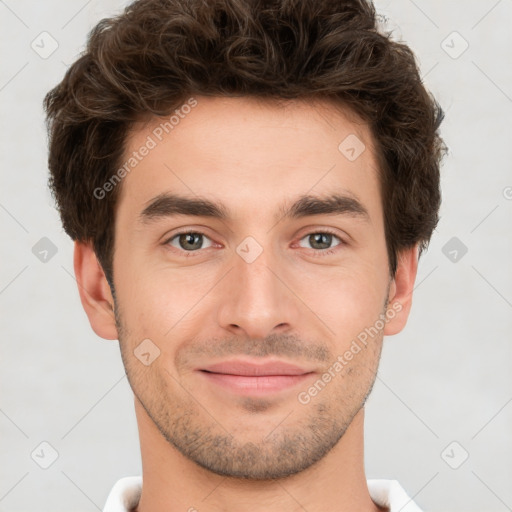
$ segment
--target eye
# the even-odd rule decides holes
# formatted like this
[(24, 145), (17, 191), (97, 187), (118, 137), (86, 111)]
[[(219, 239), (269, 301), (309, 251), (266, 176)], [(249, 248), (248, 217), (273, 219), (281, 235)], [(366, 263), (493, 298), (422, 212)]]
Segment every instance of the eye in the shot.
[[(184, 256), (190, 256), (202, 249), (206, 249), (213, 246), (211, 239), (203, 233), (195, 231), (185, 231), (175, 234), (166, 241), (163, 245), (169, 245), (175, 249), (185, 253)], [(315, 251), (315, 255), (322, 256), (331, 254), (335, 252), (334, 248), (345, 243), (340, 237), (328, 231), (312, 232), (300, 239), (299, 246), (307, 248), (303, 245), (303, 241), (311, 245), (309, 248)], [(338, 240), (338, 243), (332, 246), (334, 239)], [(205, 245), (205, 239), (208, 243)]]
[(332, 246), (333, 238), (338, 240), (340, 242), (333, 247), (344, 244), (343, 240), (334, 234), (326, 231), (319, 232), (310, 233), (301, 239), (299, 243), (300, 247), (305, 247), (300, 243), (304, 240), (311, 245), (311, 248), (321, 252), (325, 252), (326, 254), (330, 254), (335, 251), (331, 250)]
[[(165, 244), (187, 252), (195, 252), (200, 249), (207, 248), (212, 246), (211, 241), (205, 234), (198, 232), (187, 231), (187, 232), (177, 233), (165, 242)], [(206, 239), (210, 241), (210, 245), (204, 246), (203, 241)]]

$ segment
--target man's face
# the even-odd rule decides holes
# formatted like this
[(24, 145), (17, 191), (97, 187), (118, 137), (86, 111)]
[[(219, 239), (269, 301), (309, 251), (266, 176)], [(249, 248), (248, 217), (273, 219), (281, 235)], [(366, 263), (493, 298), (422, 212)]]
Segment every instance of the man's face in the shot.
[[(117, 327), (125, 369), (134, 393), (164, 437), (184, 455), (206, 469), (219, 474), (258, 479), (283, 477), (305, 469), (330, 452), (362, 407), (374, 381), (382, 344), (382, 318), (386, 311), (390, 282), (378, 175), (371, 137), (365, 124), (350, 121), (330, 104), (290, 103), (286, 108), (245, 98), (197, 98), (197, 105), (168, 133), (159, 129), (160, 119), (136, 128), (127, 142), (126, 161), (137, 151), (140, 159), (123, 181), (116, 213), (114, 271)], [(283, 361), (300, 367), (300, 377), (233, 377), (203, 370), (215, 364), (235, 360), (256, 363)], [(177, 213), (164, 201), (151, 205), (165, 194), (213, 202), (223, 207), (225, 217)], [(324, 200), (334, 195), (349, 197), (336, 212), (326, 213), (303, 201), (294, 216), (290, 206), (305, 195)], [(378, 329), (340, 371), (332, 370), (338, 356), (343, 356), (362, 332), (377, 325)], [(331, 380), (316, 393), (307, 391), (331, 368)], [(141, 146), (151, 147), (146, 156), (141, 157)]]

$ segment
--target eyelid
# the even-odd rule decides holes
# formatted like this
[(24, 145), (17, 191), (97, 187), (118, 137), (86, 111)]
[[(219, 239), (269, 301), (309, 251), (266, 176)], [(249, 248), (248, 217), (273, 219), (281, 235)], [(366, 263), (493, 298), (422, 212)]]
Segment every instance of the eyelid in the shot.
[(303, 230), (304, 234), (305, 235), (301, 235), (301, 238), (306, 235), (310, 234), (319, 233), (326, 233), (334, 235), (340, 238), (343, 236), (340, 230), (336, 230), (335, 228), (312, 226), (307, 226), (300, 231), (302, 232)]
[(319, 233), (323, 233), (332, 235), (338, 238), (342, 243), (348, 244), (351, 239), (350, 235), (338, 229), (326, 227), (318, 226), (307, 226), (301, 230), (302, 235), (300, 233), (298, 240), (302, 240), (306, 236), (313, 234)]
[(207, 234), (208, 230), (205, 226), (197, 226), (191, 225), (193, 226), (188, 226), (181, 228), (176, 228), (176, 230), (171, 230), (167, 232), (162, 236), (161, 240), (164, 245), (169, 241), (175, 237), (182, 234), (190, 234), (188, 233), (196, 234), (200, 234), (208, 238), (213, 241), (211, 236)]

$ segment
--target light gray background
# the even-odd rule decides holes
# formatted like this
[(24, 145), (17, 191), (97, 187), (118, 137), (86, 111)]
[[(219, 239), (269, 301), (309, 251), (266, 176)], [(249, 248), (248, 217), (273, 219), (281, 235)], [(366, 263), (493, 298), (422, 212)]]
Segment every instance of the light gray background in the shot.
[[(398, 38), (405, 40), (417, 54), (424, 80), (447, 112), (442, 131), (451, 152), (443, 165), (441, 221), (420, 264), (412, 312), (407, 328), (397, 336), (386, 338), (378, 379), (366, 409), (366, 468), (368, 478), (397, 478), (424, 511), (512, 511), (512, 385), (511, 366), (512, 296), (512, 171), (512, 0), (471, 1), (381, 0), (376, 6)], [(93, 333), (80, 304), (72, 266), (72, 243), (62, 230), (47, 187), (46, 138), (41, 104), (44, 94), (59, 81), (84, 44), (87, 33), (99, 19), (120, 9), (123, 1), (0, 1), (0, 36), (1, 168), (0, 219), (2, 234), (0, 289), (2, 336), (0, 416), (0, 511), (99, 511), (116, 479), (140, 473), (140, 459), (132, 396), (121, 363), (117, 341), (103, 341)], [(43, 30), (49, 32), (59, 45), (54, 53), (44, 60), (30, 46)], [(32, 247), (43, 237), (48, 237), (59, 251), (44, 264), (33, 254)], [(443, 252), (443, 247), (454, 236), (469, 249), (453, 263)], [(39, 446), (46, 440), (60, 455), (47, 470), (37, 465), (51, 462), (51, 449)], [(470, 457), (455, 470), (463, 458), (466, 449)], [(455, 59), (466, 41), (469, 48)]]

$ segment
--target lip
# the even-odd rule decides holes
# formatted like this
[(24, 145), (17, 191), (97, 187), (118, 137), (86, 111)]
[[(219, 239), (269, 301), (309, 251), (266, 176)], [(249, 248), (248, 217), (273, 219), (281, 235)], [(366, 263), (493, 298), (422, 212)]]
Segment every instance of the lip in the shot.
[(304, 368), (282, 361), (272, 361), (259, 363), (237, 359), (213, 364), (199, 369), (201, 370), (215, 373), (244, 376), (296, 376), (311, 372), (311, 369)]
[(257, 363), (240, 360), (232, 360), (210, 365), (196, 370), (211, 383), (238, 394), (254, 396), (260, 396), (281, 391), (292, 388), (310, 377), (315, 371), (282, 361), (274, 361), (262, 363)]

